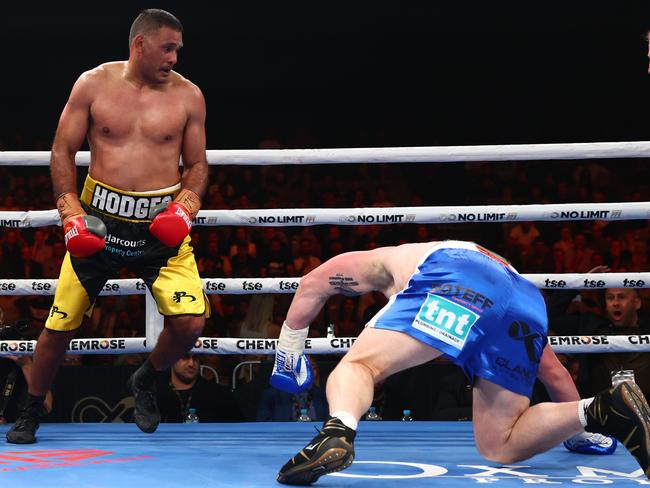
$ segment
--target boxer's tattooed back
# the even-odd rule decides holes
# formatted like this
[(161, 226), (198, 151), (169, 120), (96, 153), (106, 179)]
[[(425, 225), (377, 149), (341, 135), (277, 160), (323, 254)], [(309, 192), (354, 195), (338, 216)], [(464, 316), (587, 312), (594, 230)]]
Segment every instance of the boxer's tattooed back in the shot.
[(340, 293), (347, 296), (353, 296), (362, 294), (353, 287), (359, 286), (359, 282), (352, 277), (337, 273), (337, 274), (328, 278), (329, 284)]

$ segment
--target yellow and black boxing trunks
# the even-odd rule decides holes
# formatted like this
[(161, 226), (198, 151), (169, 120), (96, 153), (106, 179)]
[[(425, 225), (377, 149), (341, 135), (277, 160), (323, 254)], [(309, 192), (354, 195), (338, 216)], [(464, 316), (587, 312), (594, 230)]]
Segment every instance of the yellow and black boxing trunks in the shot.
[(159, 313), (168, 316), (187, 314), (200, 315), (209, 314), (209, 308), (188, 236), (178, 247), (167, 247), (150, 234), (148, 214), (151, 207), (165, 201), (171, 201), (180, 189), (180, 185), (155, 191), (141, 192), (126, 192), (97, 181), (87, 176), (80, 199), (85, 211), (101, 219), (107, 227), (106, 244), (102, 251), (87, 258), (75, 258), (66, 253), (60, 273), (53, 304), (45, 326), (49, 329), (60, 331), (76, 330), (81, 324), (84, 314), (90, 315), (95, 300), (107, 280), (115, 277), (121, 268), (126, 267), (144, 281), (156, 300)]

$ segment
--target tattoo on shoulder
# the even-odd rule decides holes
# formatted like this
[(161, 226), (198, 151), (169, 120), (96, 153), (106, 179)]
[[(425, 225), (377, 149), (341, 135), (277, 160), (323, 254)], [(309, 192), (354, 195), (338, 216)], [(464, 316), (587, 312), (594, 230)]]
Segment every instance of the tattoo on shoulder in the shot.
[(328, 278), (330, 285), (341, 293), (341, 294), (349, 296), (353, 295), (357, 295), (361, 294), (353, 288), (359, 285), (359, 282), (352, 277), (339, 274), (334, 275), (336, 276), (331, 276)]

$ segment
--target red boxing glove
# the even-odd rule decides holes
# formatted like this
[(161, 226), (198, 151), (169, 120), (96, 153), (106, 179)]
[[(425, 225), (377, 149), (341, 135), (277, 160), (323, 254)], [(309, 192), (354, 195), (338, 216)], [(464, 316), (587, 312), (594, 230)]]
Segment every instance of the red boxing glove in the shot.
[(94, 216), (86, 215), (78, 215), (67, 220), (64, 225), (64, 237), (66, 247), (72, 256), (79, 258), (84, 258), (92, 255), (104, 249), (107, 230), (105, 225), (102, 220)]
[(164, 210), (158, 212), (149, 227), (150, 232), (165, 245), (170, 247), (174, 247), (180, 244), (189, 233), (192, 226), (192, 217), (185, 206), (175, 201), (171, 201)]

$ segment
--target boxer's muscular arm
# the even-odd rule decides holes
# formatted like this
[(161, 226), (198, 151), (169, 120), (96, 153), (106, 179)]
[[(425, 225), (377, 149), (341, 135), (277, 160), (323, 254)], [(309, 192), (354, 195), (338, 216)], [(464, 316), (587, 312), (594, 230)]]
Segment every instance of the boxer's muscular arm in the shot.
[[(208, 168), (206, 150), (206, 138), (205, 129), (206, 107), (204, 98), (199, 88), (192, 84), (189, 89), (188, 102), (188, 119), (183, 136), (182, 155), (184, 166), (181, 184), (182, 188), (193, 191), (201, 200), (206, 190), (208, 178)], [(191, 214), (195, 215), (198, 209), (188, 208)], [(189, 202), (180, 202), (187, 206)]]
[(393, 278), (384, 265), (385, 254), (392, 248), (381, 248), (370, 251), (358, 251), (345, 253), (334, 257), (321, 265), (303, 277), (289, 309), (286, 320), (287, 325), (294, 329), (301, 329), (308, 326), (311, 321), (318, 313), (329, 297), (338, 294), (349, 296), (359, 295), (373, 291), (383, 291), (389, 288), (393, 282)]
[[(89, 125), (90, 107), (92, 100), (91, 95), (97, 84), (97, 75), (87, 72), (80, 76), (73, 87), (69, 98), (60, 117), (51, 152), (50, 168), (53, 188), (55, 198), (64, 193), (77, 193), (75, 156), (86, 136)], [(65, 204), (65, 201), (57, 204)]]

